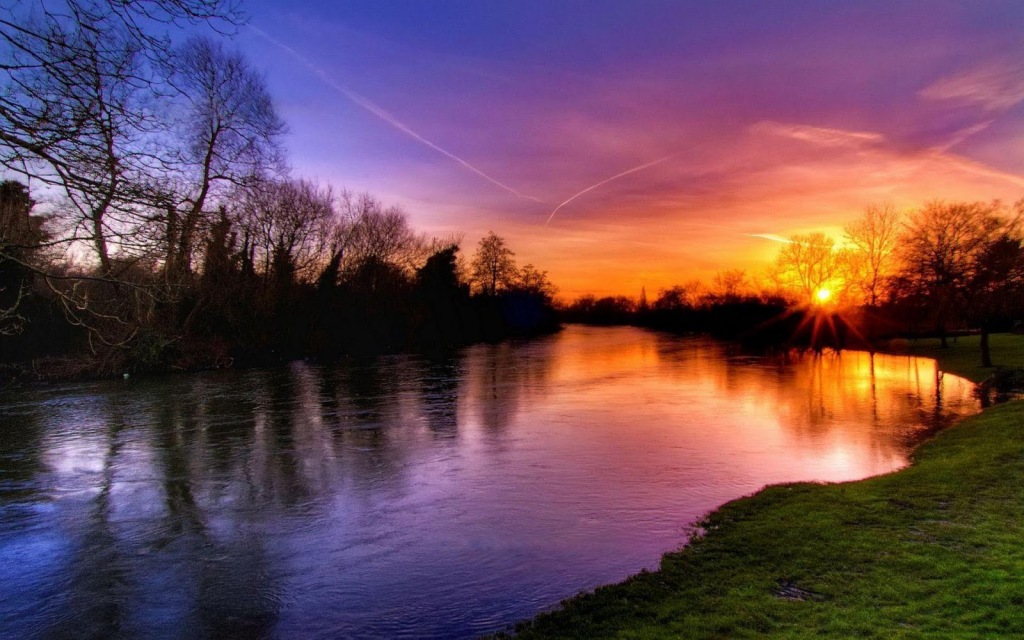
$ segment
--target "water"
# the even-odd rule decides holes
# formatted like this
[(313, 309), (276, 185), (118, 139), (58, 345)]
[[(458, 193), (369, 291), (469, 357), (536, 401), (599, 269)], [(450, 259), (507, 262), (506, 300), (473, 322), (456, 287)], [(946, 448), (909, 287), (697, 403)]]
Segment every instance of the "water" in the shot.
[(938, 373), (932, 360), (851, 352), (823, 356), (754, 358), (738, 355), (712, 340), (672, 337), (630, 328), (569, 328), (559, 335), (528, 342), (473, 346), (442, 362), (407, 355), (327, 367), (296, 363), (284, 369), (233, 371), (62, 386), (0, 395), (0, 637), (282, 638), (469, 637), (491, 632), (557, 604), (560, 599), (657, 565), (661, 554), (683, 544), (689, 526), (712, 508), (771, 483), (800, 480), (841, 481), (897, 470), (917, 441), (977, 407), (969, 382)]

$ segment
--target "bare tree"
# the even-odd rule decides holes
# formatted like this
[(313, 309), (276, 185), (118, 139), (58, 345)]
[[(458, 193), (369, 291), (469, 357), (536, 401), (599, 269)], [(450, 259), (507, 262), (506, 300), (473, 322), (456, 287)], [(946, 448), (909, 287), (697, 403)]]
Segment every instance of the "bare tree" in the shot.
[(141, 196), (140, 179), (146, 161), (139, 139), (146, 122), (139, 83), (132, 81), (140, 72), (139, 53), (135, 43), (114, 33), (107, 36), (83, 30), (48, 44), (49, 74), (41, 68), (18, 75), (9, 87), (11, 103), (20, 110), (0, 126), (0, 138), (5, 144), (5, 164), (30, 178), (58, 188), (64, 196), (61, 214), (67, 222), (66, 242), (87, 241), (92, 247), (103, 275), (111, 274), (111, 244), (133, 244), (138, 236), (134, 215)]
[(872, 205), (867, 208), (863, 216), (850, 223), (844, 228), (845, 238), (853, 248), (850, 253), (851, 275), (855, 284), (860, 290), (867, 304), (873, 307), (877, 305), (884, 288), (886, 278), (892, 274), (895, 267), (895, 254), (900, 234), (900, 215), (890, 203), (880, 206)]
[(170, 79), (185, 107), (170, 132), (171, 140), (181, 140), (175, 155), (170, 161), (178, 193), (169, 197), (176, 201), (167, 205), (165, 239), (166, 249), (165, 270), (176, 280), (191, 274), (193, 258), (202, 225), (212, 213), (207, 205), (220, 189), (254, 184), (266, 177), (267, 173), (280, 173), (284, 165), (279, 140), (284, 128), (262, 79), (238, 52), (226, 50), (222, 45), (207, 38), (194, 37), (185, 42), (171, 59)]
[(155, 94), (161, 79), (153, 62), (170, 50), (167, 29), (208, 20), (232, 25), (239, 17), (232, 3), (224, 0), (140, 0), (132, 2), (109, 0), (55, 0), (51, 2), (12, 1), (0, 15), (0, 165), (12, 173), (61, 188), (68, 197), (68, 209), (76, 213), (81, 222), (71, 240), (88, 240), (95, 250), (102, 272), (110, 273), (110, 234), (122, 245), (136, 240), (141, 234), (112, 218), (123, 216), (135, 222), (140, 195), (140, 173), (151, 161), (139, 136), (153, 124), (152, 112), (143, 103)]
[(1002, 225), (998, 212), (999, 204), (933, 201), (911, 214), (900, 239), (900, 280), (903, 284), (902, 297), (912, 296), (922, 301), (930, 312), (943, 347), (947, 346), (947, 328), (959, 308), (965, 306), (969, 282), (974, 277), (980, 258)]
[[(130, 43), (133, 49), (144, 52), (150, 60), (161, 61), (171, 49), (170, 31), (202, 23), (209, 23), (220, 33), (239, 24), (243, 18), (235, 0), (50, 0), (43, 2), (28, 0), (12, 0), (4, 5), (0, 20), (0, 74), (8, 84), (19, 85), (24, 73), (61, 76), (63, 64), (71, 57), (82, 57), (92, 45), (84, 44), (83, 38), (102, 36)], [(32, 116), (32, 112), (22, 110), (17, 98), (9, 94), (0, 97), (0, 110)], [(100, 55), (121, 56), (116, 46), (99, 49)], [(104, 78), (105, 83), (123, 82), (126, 78), (116, 73)], [(132, 77), (132, 81), (143, 82), (150, 78), (141, 73)]]
[(997, 225), (976, 254), (965, 289), (965, 309), (967, 317), (980, 333), (981, 364), (985, 367), (993, 366), (989, 340), (990, 334), (999, 322), (1018, 317), (1024, 309), (1024, 200), (1020, 200), (1010, 209), (993, 202), (993, 218)]
[(329, 187), (322, 187), (305, 180), (281, 180), (262, 182), (246, 187), (234, 214), (237, 225), (245, 236), (245, 251), (259, 273), (268, 278), (294, 277), (301, 281), (311, 281), (319, 274), (328, 255), (336, 218), (333, 195)]
[(472, 279), (484, 294), (493, 296), (499, 292), (514, 285), (518, 274), (514, 259), (514, 253), (508, 248), (505, 240), (491, 231), (480, 242), (471, 264), (472, 274)]
[(745, 270), (741, 269), (730, 269), (717, 272), (714, 277), (713, 284), (713, 291), (716, 296), (725, 301), (734, 301), (738, 300), (748, 286), (748, 278)]
[(348, 238), (348, 254), (344, 262), (345, 271), (357, 269), (366, 262), (374, 262), (391, 265), (408, 274), (419, 268), (433, 251), (425, 237), (415, 232), (409, 224), (407, 214), (398, 206), (386, 207), (374, 197), (365, 194), (357, 198), (357, 214), (352, 220)]
[(551, 300), (557, 292), (557, 288), (549, 279), (546, 271), (536, 269), (533, 264), (528, 264), (519, 269), (514, 284), (514, 288), (519, 291), (538, 296), (547, 300)]
[(793, 235), (780, 250), (776, 260), (777, 273), (781, 283), (787, 288), (796, 291), (802, 301), (809, 304), (831, 283), (837, 272), (838, 263), (834, 240), (821, 233), (815, 233)]
[(967, 312), (980, 331), (981, 364), (984, 368), (993, 366), (989, 341), (994, 322), (1000, 317), (1021, 312), (1024, 295), (1024, 239), (1017, 224), (1007, 223), (987, 244), (979, 256), (967, 289)]
[[(153, 210), (153, 177), (164, 161), (153, 138), (162, 114), (158, 104), (164, 81), (159, 69), (170, 47), (170, 31), (205, 21), (233, 26), (239, 17), (232, 0), (58, 0), (43, 2), (13, 0), (0, 11), (0, 164), (8, 173), (21, 176), (32, 186), (40, 182), (64, 194), (54, 212), (64, 223), (50, 242), (54, 246), (91, 248), (96, 264), (78, 268), (36, 265), (72, 323), (84, 325), (99, 342), (122, 344), (134, 334), (135, 318), (151, 313), (158, 288), (146, 277), (160, 239), (160, 213)], [(143, 303), (140, 309), (126, 304), (138, 296)]]

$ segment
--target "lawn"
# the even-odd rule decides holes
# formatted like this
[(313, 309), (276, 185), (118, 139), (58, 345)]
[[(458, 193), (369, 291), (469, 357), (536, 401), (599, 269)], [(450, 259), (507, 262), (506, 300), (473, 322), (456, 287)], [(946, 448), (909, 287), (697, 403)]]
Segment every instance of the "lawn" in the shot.
[[(992, 407), (942, 433), (916, 450), (913, 464), (900, 472), (843, 484), (795, 484), (770, 487), (717, 509), (704, 523), (705, 534), (682, 551), (666, 554), (659, 569), (569, 600), (559, 610), (542, 615), (516, 629), (518, 638), (730, 638), (760, 636), (803, 638), (824, 636), (894, 638), (1024, 636), (1024, 400)], [(978, 366), (977, 338), (963, 338), (946, 350), (921, 340), (911, 345), (911, 353), (936, 357), (943, 369), (978, 381), (989, 373)], [(1024, 366), (1024, 335), (997, 335), (991, 340), (995, 364)]]
[[(975, 335), (949, 339), (949, 348), (941, 349), (938, 339), (919, 339), (910, 341), (906, 353), (937, 359), (945, 371), (979, 382), (989, 376), (993, 370), (981, 367), (979, 337)], [(1024, 334), (991, 334), (990, 341), (990, 351), (994, 366), (1007, 366), (1024, 367)]]

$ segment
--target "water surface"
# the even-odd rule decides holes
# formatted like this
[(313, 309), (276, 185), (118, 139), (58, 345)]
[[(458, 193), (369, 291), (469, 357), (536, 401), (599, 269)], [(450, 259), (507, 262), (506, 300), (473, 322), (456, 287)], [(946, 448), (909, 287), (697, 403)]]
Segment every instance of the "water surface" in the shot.
[(296, 363), (282, 369), (216, 372), (16, 391), (0, 396), (0, 633), (6, 637), (304, 637), (474, 637), (549, 608), (565, 597), (658, 565), (659, 555), (684, 543), (688, 526), (710, 509), (773, 482), (849, 480), (898, 469), (917, 441), (977, 407), (968, 381), (939, 373), (931, 360), (851, 352), (800, 357), (748, 357), (710, 340), (667, 336), (637, 329), (570, 327), (559, 335), (533, 341), (473, 346), (443, 361), (403, 355), (329, 366)]

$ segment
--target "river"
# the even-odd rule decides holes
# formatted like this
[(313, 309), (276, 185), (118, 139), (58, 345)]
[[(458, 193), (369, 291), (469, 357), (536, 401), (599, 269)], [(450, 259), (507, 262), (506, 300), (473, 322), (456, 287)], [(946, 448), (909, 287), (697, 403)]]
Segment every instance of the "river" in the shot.
[(570, 326), (559, 334), (535, 340), (469, 347), (444, 360), (400, 355), (328, 365), (297, 363), (278, 369), (229, 371), (51, 386), (0, 393), (0, 636), (16, 638), (263, 638), (465, 638), (499, 630), (574, 594), (658, 566), (660, 555), (683, 544), (692, 524), (711, 509), (774, 482), (850, 480), (899, 469), (922, 438), (979, 408), (967, 381), (938, 373), (933, 360), (858, 352), (752, 357), (709, 339), (677, 337), (637, 329)]

